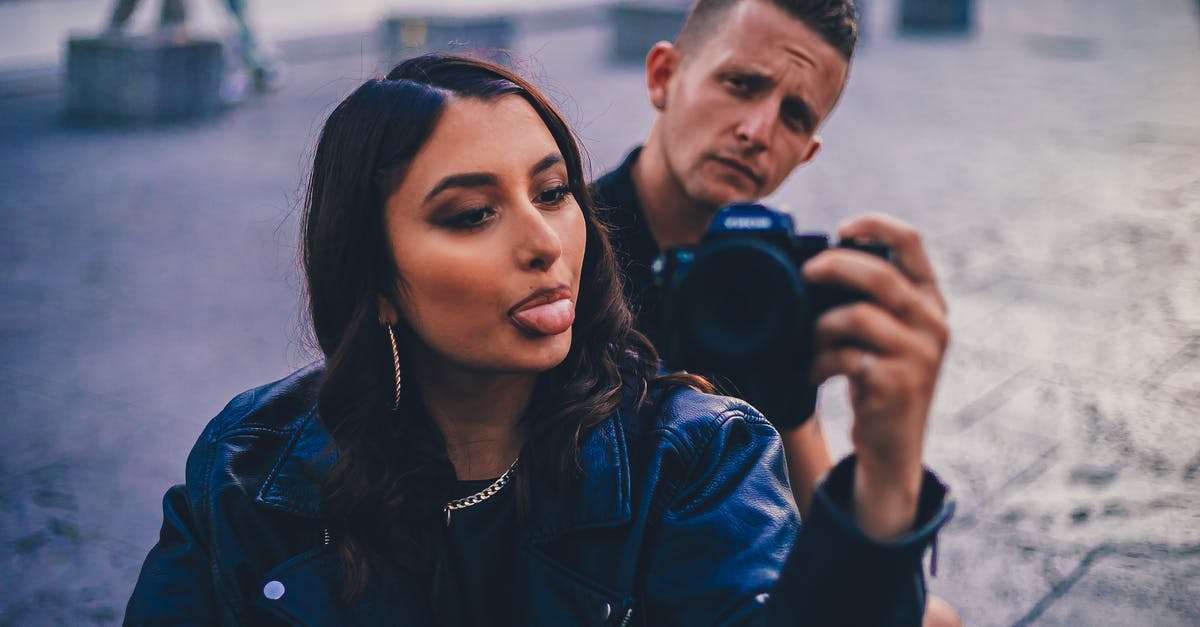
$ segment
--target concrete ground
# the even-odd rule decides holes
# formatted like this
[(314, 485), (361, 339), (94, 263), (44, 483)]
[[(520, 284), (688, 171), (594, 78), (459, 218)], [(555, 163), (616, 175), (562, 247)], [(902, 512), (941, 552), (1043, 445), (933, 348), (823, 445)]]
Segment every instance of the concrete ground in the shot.
[[(970, 625), (1200, 625), (1200, 37), (1191, 0), (1014, 0), (979, 3), (978, 28), (969, 38), (896, 37), (891, 26), (892, 3), (875, 0), (867, 6), (867, 35), (843, 102), (824, 131), (827, 146), (815, 164), (799, 172), (770, 201), (790, 209), (804, 228), (827, 229), (862, 211), (889, 211), (921, 227), (950, 304), (953, 336), (930, 426), (927, 460), (952, 486), (960, 513), (942, 535), (933, 590), (958, 607)], [(117, 623), (143, 557), (157, 536), (162, 492), (182, 478), (184, 457), (205, 423), (238, 391), (280, 377), (313, 357), (302, 321), (295, 257), (297, 197), (319, 124), (341, 96), (381, 67), (371, 52), (296, 62), (288, 87), (207, 122), (134, 129), (84, 129), (62, 125), (58, 92), (0, 97), (0, 406), (6, 407), (0, 432), (0, 625)], [(646, 130), (651, 117), (638, 69), (608, 64), (606, 26), (600, 24), (525, 35), (518, 44), (529, 72), (554, 95), (586, 144), (595, 174), (613, 165)], [(844, 388), (833, 382), (822, 400), (834, 450), (848, 451)]]

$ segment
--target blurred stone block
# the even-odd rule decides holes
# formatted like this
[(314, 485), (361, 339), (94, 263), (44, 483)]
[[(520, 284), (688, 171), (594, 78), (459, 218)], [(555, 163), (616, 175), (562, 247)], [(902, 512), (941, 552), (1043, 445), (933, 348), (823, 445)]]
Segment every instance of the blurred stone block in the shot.
[(66, 113), (73, 119), (84, 121), (158, 121), (208, 116), (218, 113), (222, 107), (221, 90), (224, 72), (223, 48), (219, 41), (202, 39), (172, 40), (154, 35), (139, 36), (111, 36), (71, 37), (68, 42), (66, 82)]
[(515, 19), (506, 15), (484, 16), (427, 15), (423, 16), (392, 16), (384, 19), (381, 25), (381, 48), (386, 62), (394, 63), (423, 54), (435, 52), (451, 52), (468, 54), (500, 63), (506, 62), (514, 39)]
[(616, 3), (610, 10), (610, 19), (613, 35), (612, 60), (618, 63), (643, 63), (650, 48), (659, 41), (673, 41), (679, 33), (689, 10), (689, 2), (678, 0), (647, 1), (643, 0), (631, 0)]
[(972, 0), (902, 0), (900, 4), (899, 17), (899, 26), (902, 31), (920, 33), (963, 33), (971, 30)]

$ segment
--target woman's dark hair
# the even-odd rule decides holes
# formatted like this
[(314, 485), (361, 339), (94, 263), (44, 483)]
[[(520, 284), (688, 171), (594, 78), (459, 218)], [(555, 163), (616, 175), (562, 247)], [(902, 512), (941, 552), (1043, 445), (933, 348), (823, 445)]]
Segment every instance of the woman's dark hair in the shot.
[[(379, 298), (397, 298), (398, 274), (385, 229), (384, 203), (432, 132), (449, 98), (496, 99), (514, 94), (529, 103), (549, 129), (566, 163), (570, 189), (584, 214), (587, 237), (570, 352), (562, 363), (540, 377), (534, 403), (524, 418), (527, 435), (514, 485), (521, 511), (528, 507), (529, 478), (536, 475), (560, 490), (578, 469), (581, 437), (615, 411), (621, 399), (623, 370), (639, 387), (639, 399), (657, 370), (657, 355), (643, 336), (633, 329), (633, 319), (623, 301), (614, 254), (590, 201), (577, 142), (561, 115), (531, 84), (501, 66), (463, 56), (429, 55), (402, 62), (383, 78), (366, 81), (334, 109), (320, 134), (304, 208), (301, 249), (313, 330), (327, 365), (318, 396), (318, 411), (338, 454), (324, 487), (326, 513), (341, 524), (335, 534), (344, 569), (344, 593), (350, 597), (362, 588), (380, 558), (400, 567), (420, 569), (428, 564), (427, 548), (456, 478), (441, 435), (424, 410), (414, 385), (404, 389), (400, 411), (393, 411), (393, 362), (386, 330), (379, 323)], [(401, 355), (402, 371), (420, 367)], [(397, 333), (413, 333), (400, 321)]]

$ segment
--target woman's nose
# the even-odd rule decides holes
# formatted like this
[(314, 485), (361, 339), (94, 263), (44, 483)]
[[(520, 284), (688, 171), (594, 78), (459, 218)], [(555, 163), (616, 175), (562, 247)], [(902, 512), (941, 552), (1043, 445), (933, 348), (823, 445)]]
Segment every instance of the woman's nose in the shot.
[(552, 266), (562, 254), (562, 242), (557, 231), (548, 218), (552, 216), (531, 205), (521, 212), (528, 216), (519, 226), (520, 245), (518, 249), (519, 262), (522, 268), (534, 270), (545, 270)]

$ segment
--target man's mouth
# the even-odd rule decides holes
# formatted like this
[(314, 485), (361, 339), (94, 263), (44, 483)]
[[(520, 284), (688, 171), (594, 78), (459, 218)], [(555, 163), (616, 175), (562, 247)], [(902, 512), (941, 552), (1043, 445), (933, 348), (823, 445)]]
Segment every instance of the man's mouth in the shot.
[(757, 187), (761, 187), (762, 183), (762, 177), (751, 168), (739, 160), (726, 157), (714, 156), (711, 159), (721, 164), (740, 173), (748, 179)]

